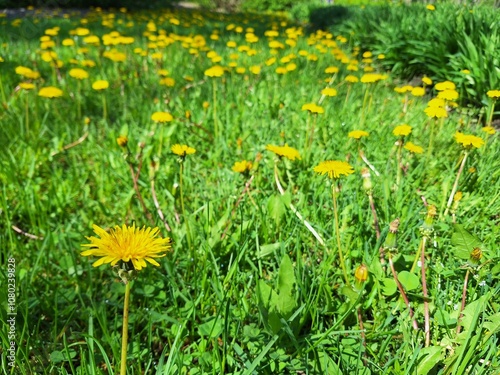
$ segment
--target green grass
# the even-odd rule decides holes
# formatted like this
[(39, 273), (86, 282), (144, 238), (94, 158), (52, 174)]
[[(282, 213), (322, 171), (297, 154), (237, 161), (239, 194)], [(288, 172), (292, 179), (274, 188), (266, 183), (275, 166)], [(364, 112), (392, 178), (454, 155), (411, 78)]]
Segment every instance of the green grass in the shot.
[[(361, 77), (364, 64), (358, 55), (360, 70), (352, 73), (330, 53), (342, 51), (351, 60), (356, 58), (348, 43), (328, 46), (329, 34), (298, 35), (296, 47), (285, 45), (285, 29), (294, 26), (274, 17), (167, 12), (118, 14), (108, 28), (101, 23), (108, 13), (89, 13), (84, 24), (80, 17), (22, 19), (16, 27), (11, 19), (0, 19), (1, 77), (6, 100), (0, 113), (1, 247), (2, 307), (7, 305), (7, 258), (16, 260), (16, 370), (7, 367), (8, 330), (1, 329), (3, 374), (119, 374), (124, 285), (108, 266), (92, 268), (93, 259), (79, 255), (94, 223), (106, 229), (116, 225), (159, 226), (162, 235), (174, 239), (173, 251), (160, 260), (160, 267), (148, 266), (132, 284), (128, 354), (128, 374), (266, 374), (281, 373), (330, 374), (493, 374), (499, 370), (497, 335), (500, 327), (498, 277), (499, 200), (498, 135), (487, 136), (474, 113), (453, 108), (441, 125), (437, 121), (432, 155), (427, 156), (431, 122), (424, 113), (427, 101), (437, 93), (430, 88), (424, 98), (408, 97), (407, 112), (402, 113), (404, 96), (393, 91), (397, 82), (390, 76), (375, 84), (345, 83), (347, 73)], [(430, 324), (430, 345), (424, 347), (424, 300), (419, 267), (406, 279), (400, 278), (420, 328), (416, 332), (389, 268), (380, 263), (379, 249), (387, 243), (390, 222), (400, 218), (396, 249), (391, 251), (397, 272), (410, 271), (422, 237), (420, 229), (428, 212), (424, 204), (435, 204), (437, 213), (425, 252)], [(481, 242), (481, 268), (469, 262), (473, 240), (453, 225), (452, 215), (443, 216), (464, 148), (452, 136), (458, 131), (483, 137), (485, 145), (471, 153), (457, 187), (464, 195), (453, 212), (456, 222)], [(313, 167), (328, 159), (348, 161), (356, 172), (340, 179), (338, 202), (340, 235), (350, 286), (345, 283), (339, 262), (334, 220), (331, 180), (314, 172)], [(79, 47), (88, 47), (86, 54), (60, 44), (77, 27), (85, 27), (99, 37), (114, 30), (136, 39), (132, 45), (84, 46), (83, 37), (73, 37)], [(403, 151), (400, 187), (395, 184), (398, 172), (395, 126), (406, 123), (414, 128), (408, 139), (424, 148), (423, 155)], [(338, 95), (323, 100), (324, 113), (315, 118), (300, 109), (304, 103), (317, 103), (330, 75), (323, 72), (330, 65), (340, 69), (333, 83)], [(56, 70), (42, 60), (39, 38), (50, 27), (59, 26), (55, 50), (63, 65)], [(378, 239), (360, 171), (366, 165), (358, 154), (359, 147), (379, 174), (371, 173), (373, 199), (382, 235)], [(185, 159), (183, 177), (185, 217), (181, 214), (178, 159), (169, 149), (175, 143), (187, 144), (198, 151)], [(68, 75), (72, 59), (95, 61), (78, 95), (78, 83)], [(147, 50), (147, 24), (154, 21), (156, 28), (150, 35), (170, 35), (169, 45), (152, 47), (147, 57), (134, 52), (135, 47)], [(19, 65), (41, 72), (34, 91), (16, 89), (22, 79), (14, 70)], [(264, 64), (272, 55), (264, 32), (275, 27), (284, 46), (273, 65)], [(302, 160), (277, 159), (265, 146), (286, 144), (300, 151)], [(222, 78), (207, 78), (203, 72), (213, 65), (206, 52), (216, 50), (227, 70)], [(260, 41), (246, 44), (244, 34), (226, 29), (229, 24), (253, 28)], [(281, 58), (292, 53), (296, 69), (283, 75), (275, 74)], [(51, 99), (36, 96), (39, 88), (53, 85), (63, 90), (63, 97)], [(232, 172), (233, 163), (246, 159), (254, 162), (248, 176)], [(458, 322), (466, 268), (471, 267), (463, 318)], [(326, 242), (323, 247), (291, 209), (291, 203)], [(156, 111), (170, 112), (175, 121), (155, 125), (150, 116)], [(368, 266), (369, 280), (355, 285), (354, 272), (361, 263)], [(256, 50), (254, 57), (225, 46), (229, 39)], [(113, 62), (102, 55), (113, 48), (128, 55), (126, 62)], [(167, 69), (176, 83), (172, 88), (160, 85), (159, 69)], [(136, 173), (141, 165), (137, 186), (147, 210), (145, 214), (133, 184), (129, 164)], [(92, 91), (91, 83), (97, 79), (107, 79), (111, 86), (103, 92)], [(150, 181), (154, 180), (157, 201), (171, 231), (162, 223), (155, 204)], [(347, 135), (356, 128), (371, 133), (358, 143)], [(274, 181), (275, 162), (286, 194), (281, 195)], [(315, 122), (315, 134), (309, 149), (306, 144), (306, 131)], [(128, 136), (129, 154), (116, 144), (120, 135)], [(190, 45), (196, 35), (203, 36), (207, 47)], [(242, 75), (228, 65), (232, 60), (247, 70)], [(317, 55), (317, 62), (300, 55), (301, 50)], [(214, 104), (220, 134), (214, 135)], [(102, 96), (106, 97), (107, 117), (103, 119)], [(249, 72), (250, 66), (261, 66), (260, 75)], [(161, 61), (151, 58), (153, 52), (162, 52)], [(2, 324), (8, 317), (5, 309), (1, 310)], [(213, 79), (218, 90), (213, 103)], [(219, 40), (209, 38), (218, 29)], [(175, 16), (180, 26), (168, 21)]]

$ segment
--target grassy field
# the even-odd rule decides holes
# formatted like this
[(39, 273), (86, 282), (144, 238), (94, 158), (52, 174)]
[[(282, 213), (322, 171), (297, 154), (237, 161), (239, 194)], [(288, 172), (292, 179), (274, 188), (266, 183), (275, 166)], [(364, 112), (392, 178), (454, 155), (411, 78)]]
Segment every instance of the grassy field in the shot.
[(432, 77), (416, 77), (411, 86), (378, 69), (384, 56), (355, 48), (348, 36), (319, 31), (313, 33), (280, 17), (200, 13), (182, 10), (132, 13), (121, 10), (0, 20), (0, 158), (1, 352), (2, 374), (119, 374), (124, 302), (123, 267), (118, 273), (108, 264), (92, 268), (98, 257), (81, 255), (94, 233), (93, 224), (107, 230), (116, 226), (159, 227), (159, 236), (172, 238), (172, 250), (139, 272), (131, 283), (127, 374), (500, 374), (498, 256), (500, 197), (498, 132), (491, 125), (499, 87), (490, 87), (484, 108), (461, 107), (453, 82), (432, 82)]

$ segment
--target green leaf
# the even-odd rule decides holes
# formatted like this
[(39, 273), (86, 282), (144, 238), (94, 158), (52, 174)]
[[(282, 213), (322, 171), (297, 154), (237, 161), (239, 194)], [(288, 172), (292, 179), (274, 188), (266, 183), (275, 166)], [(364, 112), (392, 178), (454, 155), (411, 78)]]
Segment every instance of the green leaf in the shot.
[(455, 254), (458, 258), (463, 259), (470, 259), (470, 254), (474, 248), (478, 247), (482, 249), (483, 247), (482, 242), (465, 230), (461, 224), (455, 224), (454, 227), (455, 231), (452, 236), (451, 241), (452, 244), (455, 248)]
[(433, 347), (422, 348), (419, 354), (419, 363), (417, 369), (416, 374), (428, 374), (443, 358), (443, 347), (439, 346), (431, 346)]
[(397, 285), (394, 279), (392, 278), (384, 278), (382, 281), (383, 285), (382, 289), (382, 293), (387, 296), (391, 296), (392, 295), (396, 292), (397, 288)]
[(286, 318), (290, 316), (293, 311), (295, 307), (295, 299), (293, 295), (293, 287), (296, 281), (293, 266), (289, 256), (285, 254), (281, 262), (278, 277), (278, 293), (279, 297), (278, 308), (279, 312)]
[(219, 337), (222, 333), (223, 329), (223, 319), (213, 318), (198, 326), (198, 333), (202, 336), (208, 336), (211, 338), (215, 338)]
[(286, 211), (286, 207), (281, 198), (282, 197), (278, 195), (274, 195), (269, 198), (269, 199), (267, 207), (268, 209), (269, 214), (274, 220), (278, 227), (280, 223), (282, 218)]
[(262, 258), (274, 253), (274, 251), (280, 248), (282, 242), (276, 242), (278, 243), (268, 244), (267, 244), (260, 246), (259, 247), (257, 254), (258, 258)]
[(420, 285), (420, 281), (419, 277), (414, 274), (407, 271), (402, 271), (398, 273), (398, 279), (399, 281), (407, 291), (413, 290), (418, 288)]

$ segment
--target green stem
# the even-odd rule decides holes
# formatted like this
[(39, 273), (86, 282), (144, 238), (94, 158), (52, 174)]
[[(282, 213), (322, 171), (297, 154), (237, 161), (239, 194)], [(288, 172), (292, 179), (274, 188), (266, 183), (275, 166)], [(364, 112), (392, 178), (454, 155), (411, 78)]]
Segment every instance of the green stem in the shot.
[(126, 375), (127, 348), (128, 336), (128, 327), (129, 311), (129, 307), (130, 293), (131, 285), (130, 281), (127, 281), (125, 291), (124, 307), (123, 314), (123, 320), (122, 343), (121, 356), (120, 375)]
[(360, 129), (362, 129), (364, 124), (365, 116), (365, 108), (369, 93), (369, 85), (367, 85), (366, 88), (362, 106), (361, 115), (360, 125)]
[(495, 104), (494, 102), (493, 102), (490, 107), (490, 109), (486, 126), (491, 126), (494, 112)]
[(444, 215), (446, 217), (453, 201), (454, 196), (458, 188), (458, 185), (459, 179), (463, 171), (468, 155), (468, 151), (465, 151), (465, 153), (460, 166), (453, 186), (452, 191), (448, 200), (446, 208)]
[(397, 177), (396, 184), (397, 188), (399, 188), (401, 180), (402, 164), (402, 153), (403, 143), (403, 139), (401, 138), (398, 143), (397, 162)]
[(216, 110), (216, 97), (217, 99), (216, 90), (217, 89), (215, 79), (212, 80), (213, 84), (213, 114), (214, 130), (214, 134), (216, 139), (218, 138), (219, 134), (217, 119)]
[(81, 94), (80, 96), (81, 88), (81, 84), (80, 80), (77, 80), (77, 92), (76, 96), (77, 106), (77, 122), (80, 123), (81, 119)]
[(29, 102), (28, 97), (29, 96), (25, 95), (26, 99), (25, 108), (25, 126), (26, 136), (30, 135), (29, 134)]
[(180, 167), (179, 187), (180, 191), (181, 205), (181, 209), (184, 220), (186, 224), (186, 235), (188, 243), (188, 248), (189, 246), (190, 252), (192, 250), (190, 234), (189, 221), (187, 217), (186, 216), (184, 207), (183, 188), (183, 171), (184, 167), (183, 166), (183, 162), (181, 162)]
[(3, 86), (3, 81), (2, 83), (1, 74), (0, 77), (0, 88), (2, 96), (2, 99), (3, 103), (7, 103), (6, 96)]
[(332, 192), (334, 208), (334, 216), (335, 220), (336, 234), (337, 244), (340, 262), (346, 284), (347, 285), (349, 285), (349, 282), (347, 274), (343, 255), (341, 247), (340, 234), (339, 222), (338, 217), (338, 211), (336, 197), (335, 186), (336, 188), (336, 183), (332, 183)]
[(106, 97), (104, 93), (102, 93), (102, 97), (103, 113), (103, 117), (104, 121), (107, 121), (107, 108)]
[(429, 146), (428, 144), (427, 158), (430, 158), (432, 150), (433, 144), (434, 139), (435, 121), (431, 121), (430, 129)]
[(351, 90), (351, 85), (349, 82), (346, 94), (346, 97), (344, 103), (343, 109), (347, 106), (350, 92)]

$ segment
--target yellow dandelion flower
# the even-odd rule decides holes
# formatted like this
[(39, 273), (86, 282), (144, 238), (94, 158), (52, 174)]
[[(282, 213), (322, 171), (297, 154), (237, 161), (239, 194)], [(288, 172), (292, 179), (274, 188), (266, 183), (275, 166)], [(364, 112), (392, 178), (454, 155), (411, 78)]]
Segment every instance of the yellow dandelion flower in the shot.
[(477, 148), (481, 147), (485, 143), (483, 139), (479, 137), (472, 135), (467, 135), (460, 132), (456, 132), (454, 136), (456, 140), (456, 142), (461, 144), (465, 147), (473, 146), (473, 147)]
[(461, 191), (457, 191), (454, 195), (453, 200), (456, 202), (460, 201), (462, 199), (463, 195), (463, 193)]
[(170, 122), (173, 120), (173, 116), (170, 113), (166, 112), (160, 112), (160, 111), (152, 114), (151, 119), (156, 122), (163, 123)]
[(21, 82), (19, 85), (20, 88), (24, 90), (31, 90), (35, 88), (35, 85), (33, 83), (25, 82)]
[(374, 83), (387, 78), (385, 75), (383, 75), (375, 73), (367, 73), (363, 75), (360, 80), (363, 83)]
[(251, 66), (249, 69), (251, 73), (254, 73), (252, 74), (256, 75), (260, 74), (261, 70), (261, 67), (259, 66)]
[(335, 66), (330, 66), (325, 69), (325, 73), (330, 74), (338, 73), (339, 72), (339, 68)]
[(237, 162), (235, 162), (232, 168), (233, 171), (239, 173), (244, 173), (251, 170), (252, 166), (252, 162), (244, 160), (243, 161)]
[(364, 283), (368, 278), (368, 269), (366, 265), (364, 264), (362, 264), (356, 268), (355, 273), (355, 278), (358, 283)]
[(444, 118), (448, 117), (448, 115), (446, 109), (442, 107), (432, 106), (428, 106), (424, 111), (428, 117), (433, 118)]
[(82, 69), (78, 68), (74, 68), (69, 71), (69, 75), (74, 78), (82, 80), (85, 79), (89, 77), (89, 73), (86, 71)]
[(423, 148), (414, 144), (411, 142), (406, 142), (404, 148), (413, 153), (419, 154), (423, 153)]
[(458, 99), (459, 95), (459, 94), (456, 90), (448, 89), (439, 92), (437, 97), (445, 100), (452, 101)]
[(288, 158), (288, 159), (293, 161), (296, 159), (301, 159), (300, 152), (296, 149), (291, 147), (286, 144), (284, 145), (286, 146), (283, 146), (267, 145), (265, 149), (274, 153), (279, 156)]
[(369, 136), (369, 133), (365, 131), (359, 130), (355, 130), (350, 132), (349, 131), (348, 136), (349, 138), (360, 139), (361, 137), (365, 137)]
[(430, 11), (434, 11), (436, 9), (434, 5), (430, 4), (429, 3), (426, 7), (426, 9)]
[(343, 175), (348, 175), (353, 174), (354, 170), (350, 164), (346, 162), (342, 161), (332, 160), (327, 160), (329, 161), (324, 161), (315, 167), (314, 166), (314, 171), (322, 175), (328, 174), (329, 178), (338, 178)]
[(425, 95), (425, 88), (421, 87), (414, 87), (411, 91), (411, 95), (415, 96), (416, 97), (420, 97)]
[(101, 238), (93, 237), (85, 237), (92, 243), (81, 246), (91, 248), (80, 253), (83, 256), (92, 256), (102, 257), (91, 265), (97, 267), (103, 264), (109, 263), (114, 266), (121, 261), (126, 263), (131, 262), (135, 270), (140, 270), (146, 267), (146, 261), (158, 267), (159, 263), (153, 258), (159, 258), (165, 256), (167, 251), (171, 249), (172, 241), (169, 237), (163, 238), (157, 237), (159, 230), (158, 228), (145, 228), (139, 229), (135, 227), (135, 224), (130, 227), (124, 224), (122, 227), (116, 226), (108, 232), (96, 225), (93, 225), (94, 232)]
[(167, 77), (160, 79), (160, 85), (163, 85), (169, 87), (174, 87), (175, 85), (175, 79), (174, 79), (170, 77)]
[(494, 135), (496, 131), (494, 127), (490, 126), (485, 126), (487, 127), (482, 127), (482, 131), (489, 135)]
[(487, 92), (487, 96), (491, 98), (496, 99), (500, 98), (500, 90), (490, 90)]
[(63, 95), (63, 91), (58, 88), (51, 86), (47, 86), (49, 87), (44, 87), (39, 90), (38, 95), (42, 97), (51, 98), (61, 97)]
[(116, 140), (117, 144), (121, 147), (125, 147), (126, 146), (128, 142), (128, 138), (125, 136), (119, 136)]
[(345, 81), (351, 83), (355, 83), (359, 82), (359, 78), (355, 76), (351, 75), (348, 75), (345, 77)]
[(109, 82), (105, 80), (99, 80), (94, 82), (93, 81), (92, 88), (97, 91), (98, 91), (107, 89), (109, 86)]
[(206, 70), (205, 69), (204, 75), (208, 76), (209, 77), (220, 77), (224, 74), (224, 70), (221, 66), (217, 65), (216, 65), (212, 67)]
[(305, 104), (300, 108), (304, 111), (309, 111), (310, 113), (323, 114), (324, 112), (324, 108), (314, 103), (309, 103)]
[(321, 92), (321, 94), (326, 96), (333, 97), (337, 95), (337, 90), (333, 88), (328, 87), (328, 88), (323, 89)]
[(403, 125), (396, 126), (393, 131), (393, 134), (396, 136), (406, 136), (410, 134), (412, 130), (412, 127), (406, 124), (401, 124)]
[(422, 78), (422, 83), (425, 85), (431, 85), (433, 83), (432, 79), (428, 78), (430, 77), (425, 76), (423, 77)]
[(185, 157), (186, 155), (190, 155), (195, 153), (196, 151), (197, 150), (193, 148), (186, 145), (175, 144), (171, 147), (171, 151), (175, 154), (181, 157)]
[(453, 82), (449, 81), (444, 81), (436, 84), (434, 87), (437, 91), (451, 90), (455, 90), (456, 88), (455, 84)]

